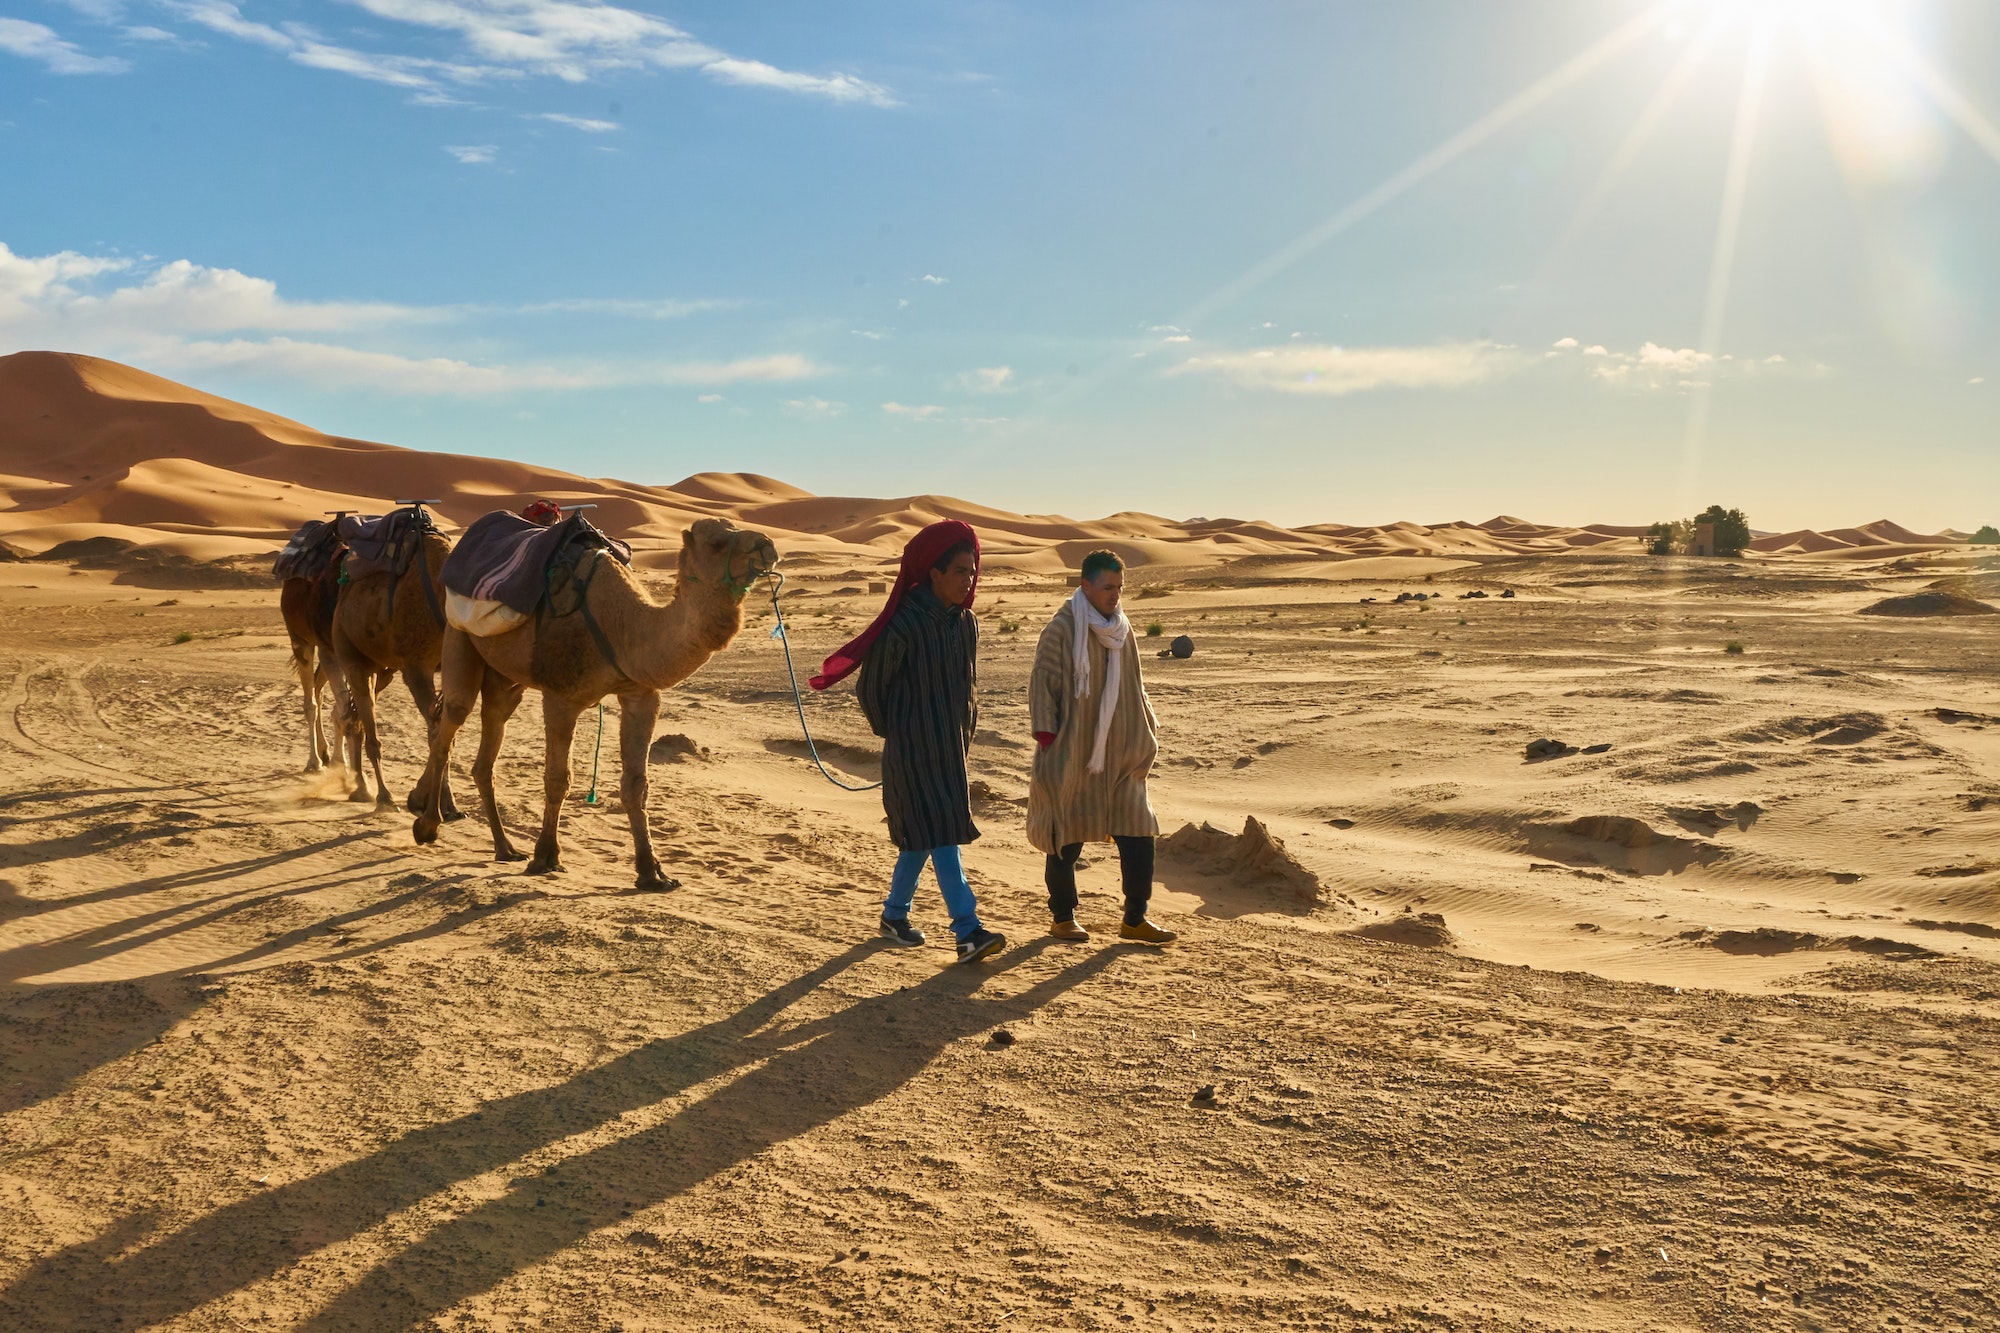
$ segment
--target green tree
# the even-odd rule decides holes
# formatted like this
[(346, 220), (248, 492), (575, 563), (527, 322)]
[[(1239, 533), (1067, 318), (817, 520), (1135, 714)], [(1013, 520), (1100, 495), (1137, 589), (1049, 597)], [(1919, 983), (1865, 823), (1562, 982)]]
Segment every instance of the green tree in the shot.
[(1686, 522), (1656, 522), (1649, 527), (1647, 537), (1649, 554), (1660, 556), (1678, 554), (1685, 550), (1690, 531)]
[(1744, 513), (1738, 509), (1725, 509), (1719, 505), (1712, 505), (1692, 521), (1697, 524), (1707, 523), (1715, 525), (1715, 555), (1740, 555), (1751, 540), (1750, 528)]
[(1972, 545), (2000, 545), (2000, 531), (1992, 525), (1982, 525), (1973, 535), (1970, 540)]

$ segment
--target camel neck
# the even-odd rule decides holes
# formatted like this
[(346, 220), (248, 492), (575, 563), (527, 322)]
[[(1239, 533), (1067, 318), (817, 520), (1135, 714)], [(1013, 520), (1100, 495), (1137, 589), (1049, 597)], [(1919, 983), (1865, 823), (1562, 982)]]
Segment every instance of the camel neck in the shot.
[(673, 598), (663, 607), (646, 607), (628, 658), (626, 644), (618, 644), (623, 669), (636, 681), (653, 689), (665, 689), (687, 678), (732, 639), (741, 624), (741, 603), (726, 587), (690, 581), (684, 574), (678, 580)]

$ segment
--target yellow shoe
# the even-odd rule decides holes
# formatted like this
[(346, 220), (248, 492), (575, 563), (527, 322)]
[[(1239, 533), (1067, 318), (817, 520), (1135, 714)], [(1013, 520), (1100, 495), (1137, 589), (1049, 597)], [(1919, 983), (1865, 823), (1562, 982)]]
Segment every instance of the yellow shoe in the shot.
[(1121, 925), (1119, 938), (1124, 941), (1155, 945), (1165, 945), (1173, 942), (1178, 938), (1176, 933), (1162, 929), (1148, 919), (1143, 919), (1139, 925)]
[(1072, 942), (1088, 942), (1091, 938), (1087, 930), (1073, 919), (1062, 921), (1054, 921), (1048, 931), (1048, 935), (1055, 939)]

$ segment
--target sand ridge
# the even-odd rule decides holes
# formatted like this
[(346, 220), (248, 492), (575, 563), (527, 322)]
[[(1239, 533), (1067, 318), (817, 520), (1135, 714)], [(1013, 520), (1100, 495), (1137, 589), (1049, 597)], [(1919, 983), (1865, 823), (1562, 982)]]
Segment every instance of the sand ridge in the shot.
[[(1474, 558), (1642, 549), (1645, 529), (1601, 524), (1575, 528), (1535, 524), (1505, 514), (1480, 523), (1284, 526), (1230, 518), (1176, 520), (1135, 512), (1082, 521), (1058, 515), (1021, 515), (937, 494), (877, 499), (817, 496), (771, 478), (745, 473), (706, 473), (663, 487), (577, 475), (555, 469), (473, 456), (436, 454), (340, 437), (109, 360), (33, 350), (0, 358), (0, 543), (26, 554), (101, 535), (205, 560), (275, 551), (298, 525), (331, 509), (383, 510), (398, 499), (432, 498), (448, 524), (461, 526), (495, 507), (517, 508), (536, 496), (599, 505), (598, 522), (632, 541), (641, 567), (670, 568), (686, 523), (709, 514), (764, 529), (797, 560), (816, 558), (883, 563), (919, 528), (942, 518), (960, 518), (982, 529), (991, 562), (1020, 570), (1056, 574), (1094, 547), (1110, 547), (1138, 566), (1217, 567), (1250, 557), (1326, 562), (1375, 557)], [(1861, 528), (1760, 538), (1751, 549), (1769, 555), (1876, 555), (1963, 546), (1960, 534), (1917, 535), (1885, 521)]]

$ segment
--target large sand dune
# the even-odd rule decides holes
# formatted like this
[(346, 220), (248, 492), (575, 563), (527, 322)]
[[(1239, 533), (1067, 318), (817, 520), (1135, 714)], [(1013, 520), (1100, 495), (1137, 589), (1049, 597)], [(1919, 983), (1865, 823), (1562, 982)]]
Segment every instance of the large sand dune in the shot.
[[(0, 356), (0, 542), (21, 553), (37, 554), (65, 542), (102, 535), (203, 560), (273, 550), (303, 521), (334, 509), (381, 510), (400, 498), (431, 498), (447, 521), (461, 525), (496, 507), (515, 508), (538, 496), (599, 505), (599, 524), (633, 541), (643, 566), (669, 561), (685, 524), (701, 515), (720, 515), (762, 528), (794, 559), (815, 555), (875, 562), (892, 557), (911, 532), (942, 517), (962, 518), (982, 529), (993, 563), (1055, 573), (1095, 546), (1116, 548), (1135, 566), (1219, 566), (1248, 557), (1283, 557), (1321, 563), (1381, 556), (1467, 558), (1637, 551), (1645, 528), (1597, 524), (1579, 528), (1544, 525), (1505, 515), (1482, 522), (1319, 524), (1296, 529), (1236, 518), (1175, 519), (1128, 511), (1093, 520), (1013, 513), (941, 495), (872, 499), (817, 496), (771, 478), (745, 473), (702, 473), (670, 486), (650, 486), (486, 457), (430, 453), (340, 437), (110, 361), (51, 351)], [(1856, 528), (1761, 537), (1751, 549), (1773, 555), (1887, 555), (1963, 543), (1959, 534), (1922, 535), (1884, 520)]]

